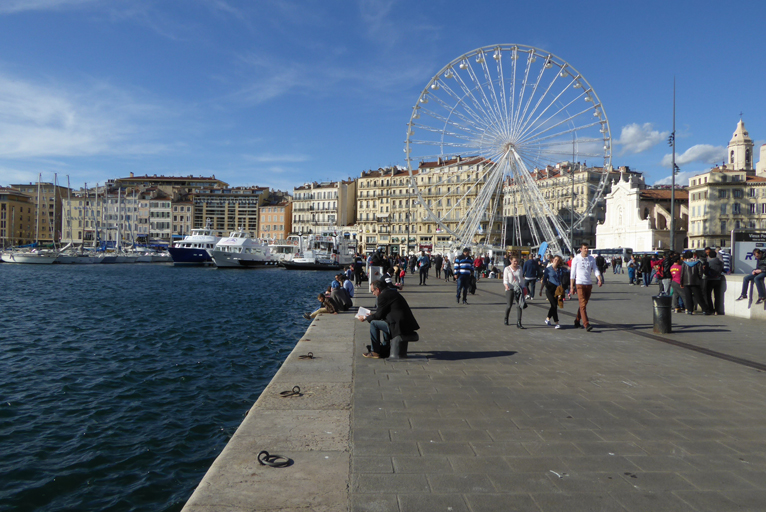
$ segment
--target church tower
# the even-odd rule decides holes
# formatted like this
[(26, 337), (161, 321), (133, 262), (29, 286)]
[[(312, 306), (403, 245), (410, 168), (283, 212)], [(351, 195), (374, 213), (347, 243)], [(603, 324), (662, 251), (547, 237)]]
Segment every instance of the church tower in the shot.
[(730, 142), (727, 149), (727, 167), (734, 170), (744, 170), (749, 171), (753, 170), (753, 150), (754, 144), (747, 131), (741, 118)]

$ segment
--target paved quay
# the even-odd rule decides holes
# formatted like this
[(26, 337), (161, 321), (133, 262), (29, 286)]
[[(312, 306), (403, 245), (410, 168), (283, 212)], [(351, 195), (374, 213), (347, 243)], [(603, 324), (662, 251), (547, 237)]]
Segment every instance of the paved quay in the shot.
[[(568, 301), (560, 315), (562, 330), (543, 325), (548, 303), (538, 296), (524, 312), (525, 331), (501, 323), (506, 301), (500, 280), (483, 280), (467, 306), (455, 304), (455, 286), (433, 278), (422, 288), (410, 277), (403, 292), (421, 325), (420, 342), (410, 344), (411, 360), (396, 362), (361, 357), (369, 338), (368, 324), (355, 322), (351, 408), (349, 509), (355, 511), (725, 511), (766, 511), (766, 322), (723, 316), (673, 315), (673, 334), (653, 335), (651, 298), (658, 289), (626, 285), (627, 277), (607, 273), (607, 285), (595, 289), (588, 310), (595, 329), (590, 333), (572, 326), (577, 301)], [(359, 292), (354, 302), (365, 307), (373, 306), (373, 296)]]

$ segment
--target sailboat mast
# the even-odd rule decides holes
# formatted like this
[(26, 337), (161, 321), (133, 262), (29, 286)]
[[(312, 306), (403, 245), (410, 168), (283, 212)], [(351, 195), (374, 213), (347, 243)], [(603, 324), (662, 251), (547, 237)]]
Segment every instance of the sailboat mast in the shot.
[(56, 213), (57, 209), (56, 202), (58, 186), (57, 181), (57, 173), (54, 173), (53, 194), (53, 208), (54, 212), (52, 230), (52, 234), (53, 248), (56, 252), (56, 237), (57, 217)]
[(40, 218), (41, 198), (40, 187), (41, 173), (39, 173), (38, 176), (37, 199), (36, 218), (35, 246), (39, 245), (39, 230)]
[[(72, 230), (71, 202), (71, 195), (70, 178), (67, 174), (67, 190), (68, 200), (67, 217), (69, 225), (68, 234), (69, 239), (69, 243), (73, 243)], [(63, 220), (62, 223), (63, 225)], [(63, 226), (62, 229), (63, 231)]]

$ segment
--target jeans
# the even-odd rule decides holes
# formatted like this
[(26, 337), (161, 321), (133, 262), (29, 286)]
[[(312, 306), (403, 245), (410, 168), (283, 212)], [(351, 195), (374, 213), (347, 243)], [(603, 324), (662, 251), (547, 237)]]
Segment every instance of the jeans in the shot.
[(755, 286), (758, 291), (759, 298), (766, 296), (766, 290), (764, 290), (764, 279), (766, 279), (766, 271), (758, 274), (750, 274), (746, 275), (743, 281), (741, 296), (747, 296), (748, 290), (749, 285), (751, 281), (755, 281)]
[(528, 289), (528, 295), (532, 297), (534, 297), (535, 294), (536, 278), (525, 278), (525, 285)]
[(661, 285), (661, 292), (667, 294), (665, 295), (669, 295), (671, 290), (671, 278), (664, 278), (660, 281)]
[(370, 335), (372, 351), (381, 355), (381, 347), (388, 345), (391, 335), (388, 324), (383, 320), (372, 320), (370, 323)]
[(558, 301), (555, 296), (555, 292), (558, 286), (547, 282), (545, 288), (546, 296), (550, 304), (550, 307), (548, 312), (547, 317), (551, 319), (556, 323), (560, 322), (559, 321), (557, 310), (558, 308)]
[(427, 267), (421, 267), (419, 272), (420, 278), (420, 285), (424, 285), (426, 284), (427, 272)]
[(592, 292), (592, 285), (576, 285), (579, 304), (579, 308), (576, 317), (576, 322), (580, 323), (587, 328), (589, 324), (589, 321), (587, 315), (586, 307)]
[[(707, 279), (706, 282), (705, 293), (707, 302), (715, 313), (722, 313), (723, 297), (723, 279)], [(713, 299), (713, 294), (716, 297)]]
[(706, 301), (702, 292), (702, 287), (699, 285), (686, 285), (684, 288), (685, 293), (684, 300), (687, 312), (693, 312), (698, 304), (703, 312), (708, 312), (713, 313)]
[(457, 278), (457, 298), (460, 302), (461, 294), (462, 289), (462, 299), (465, 303), (466, 300), (468, 289), (470, 285), (470, 274), (459, 274)]
[(651, 282), (651, 274), (648, 272), (643, 272), (643, 280), (644, 284), (646, 287), (650, 286)]
[(521, 324), (523, 303), (522, 302), (522, 292), (520, 291), (517, 297), (516, 291), (512, 288), (506, 291), (506, 296), (507, 306), (505, 312), (505, 319), (507, 322), (513, 303), (515, 297), (517, 301), (517, 324)]
[(683, 302), (683, 291), (680, 286), (680, 283), (671, 280), (671, 285), (673, 293), (672, 298), (672, 309), (680, 309), (679, 300)]

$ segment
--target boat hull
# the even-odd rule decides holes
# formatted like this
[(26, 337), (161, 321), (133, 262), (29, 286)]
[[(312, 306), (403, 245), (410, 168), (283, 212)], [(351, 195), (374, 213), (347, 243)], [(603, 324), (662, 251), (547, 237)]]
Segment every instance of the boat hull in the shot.
[(288, 270), (341, 270), (341, 264), (312, 263), (306, 262), (300, 262), (284, 261), (279, 264)]
[(206, 249), (198, 248), (185, 248), (169, 247), (168, 251), (172, 257), (172, 261), (175, 266), (201, 266), (214, 264), (210, 255)]
[(2, 261), (7, 263), (28, 264), (52, 264), (56, 261), (57, 257), (55, 254), (49, 255), (17, 253), (3, 253), (1, 257)]

